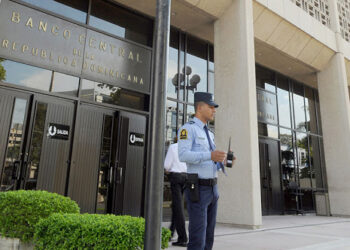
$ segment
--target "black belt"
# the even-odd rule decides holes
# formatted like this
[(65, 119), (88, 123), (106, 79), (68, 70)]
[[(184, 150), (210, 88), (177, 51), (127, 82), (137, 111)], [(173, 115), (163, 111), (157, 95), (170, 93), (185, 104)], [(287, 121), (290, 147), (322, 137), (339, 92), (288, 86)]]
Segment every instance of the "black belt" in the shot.
[(214, 179), (198, 179), (198, 181), (199, 185), (206, 186), (213, 186), (217, 184), (217, 178), (212, 178)]

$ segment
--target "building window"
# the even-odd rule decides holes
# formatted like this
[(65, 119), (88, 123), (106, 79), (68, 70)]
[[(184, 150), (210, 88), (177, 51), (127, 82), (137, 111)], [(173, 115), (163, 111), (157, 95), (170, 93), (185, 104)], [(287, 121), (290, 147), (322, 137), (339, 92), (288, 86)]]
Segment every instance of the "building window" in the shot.
[(21, 86), (40, 90), (45, 91), (49, 91), (51, 83), (52, 71), (16, 62), (8, 60), (0, 59), (0, 67), (2, 67), (2, 81), (8, 83), (15, 84)]
[(55, 13), (69, 18), (82, 23), (86, 23), (87, 14), (89, 1), (87, 0), (58, 0), (60, 1), (54, 0), (21, 0), (23, 1), (36, 6), (50, 11)]
[(114, 35), (148, 46), (152, 47), (153, 35), (153, 22), (152, 20), (133, 13), (125, 9), (107, 1), (99, 0), (92, 0), (91, 9), (91, 13), (89, 19), (89, 25)]
[(80, 94), (80, 98), (86, 100), (101, 103), (122, 106), (126, 107), (145, 111), (149, 111), (149, 96), (144, 94), (138, 93), (117, 87), (113, 85), (82, 79), (82, 85)]
[[(268, 93), (275, 92), (274, 79), (276, 80), (276, 86), (278, 117), (278, 123), (276, 128), (268, 121), (263, 121), (259, 120), (258, 127), (259, 136), (269, 137), (280, 141), (280, 156), (282, 187), (284, 194), (284, 207), (285, 211), (298, 210), (312, 211), (315, 209), (313, 201), (313, 191), (325, 191), (327, 186), (326, 183), (323, 147), (322, 144), (322, 134), (320, 121), (319, 104), (317, 90), (311, 88), (288, 78), (277, 73), (275, 79), (274, 72), (257, 65), (257, 83), (258, 91), (266, 91)], [(296, 197), (295, 190), (299, 190), (300, 196)], [(257, 104), (263, 105), (262, 101)], [(263, 109), (258, 107), (258, 110)]]

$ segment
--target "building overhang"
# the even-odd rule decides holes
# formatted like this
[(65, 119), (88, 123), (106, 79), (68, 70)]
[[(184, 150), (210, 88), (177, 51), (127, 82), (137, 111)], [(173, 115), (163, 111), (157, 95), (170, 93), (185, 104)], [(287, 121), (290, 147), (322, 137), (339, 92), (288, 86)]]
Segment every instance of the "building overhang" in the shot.
[[(255, 58), (257, 63), (281, 73), (315, 88), (317, 88), (317, 72), (322, 71), (336, 52), (337, 48), (335, 33), (302, 10), (296, 6), (289, 0), (282, 0), (285, 10), (286, 6), (291, 14), (285, 14), (282, 9), (275, 8), (267, 3), (267, 1), (253, 0), (253, 14), (255, 45)], [(171, 12), (171, 25), (183, 31), (207, 41), (214, 43), (214, 23), (225, 11), (232, 3), (233, 0), (173, 0)], [(149, 16), (155, 17), (156, 0), (113, 0), (120, 4)], [(349, 77), (350, 75), (350, 58), (345, 54), (346, 67)], [(347, 83), (350, 85), (350, 76)]]

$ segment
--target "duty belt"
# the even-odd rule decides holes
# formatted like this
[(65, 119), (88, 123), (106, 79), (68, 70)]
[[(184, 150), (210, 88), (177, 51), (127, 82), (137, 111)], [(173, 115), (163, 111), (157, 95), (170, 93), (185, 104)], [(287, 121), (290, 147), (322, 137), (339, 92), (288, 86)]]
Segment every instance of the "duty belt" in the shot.
[(217, 178), (212, 178), (214, 179), (198, 179), (198, 181), (199, 185), (206, 186), (213, 186), (217, 184)]

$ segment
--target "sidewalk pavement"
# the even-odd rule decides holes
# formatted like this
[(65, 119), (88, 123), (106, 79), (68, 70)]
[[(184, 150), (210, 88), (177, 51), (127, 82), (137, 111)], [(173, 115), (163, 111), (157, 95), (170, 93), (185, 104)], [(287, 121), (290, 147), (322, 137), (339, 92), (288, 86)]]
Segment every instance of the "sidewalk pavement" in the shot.
[[(227, 224), (217, 224), (215, 233), (214, 250), (283, 250), (287, 249), (300, 250), (350, 250), (350, 218), (327, 217), (312, 215), (287, 215), (283, 216), (263, 216), (263, 224), (261, 228), (256, 230), (238, 228)], [(169, 241), (169, 250), (174, 250), (187, 249), (182, 247), (173, 247)], [(165, 222), (162, 226), (169, 226)], [(175, 236), (173, 242), (178, 238)]]

